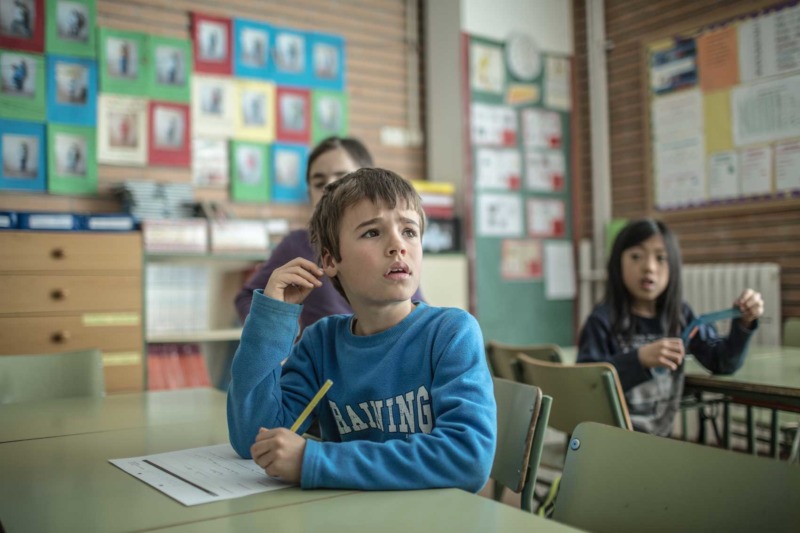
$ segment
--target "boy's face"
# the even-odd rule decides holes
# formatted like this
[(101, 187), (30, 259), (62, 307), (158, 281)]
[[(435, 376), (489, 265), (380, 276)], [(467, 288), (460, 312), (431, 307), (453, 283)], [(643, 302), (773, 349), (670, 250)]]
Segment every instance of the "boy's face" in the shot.
[(339, 232), (341, 261), (337, 261), (330, 253), (324, 252), (322, 260), (324, 271), (330, 277), (337, 276), (353, 307), (398, 303), (410, 300), (420, 284), (422, 252), (419, 215), (400, 201), (392, 210), (382, 204), (374, 204), (365, 198), (345, 211)]

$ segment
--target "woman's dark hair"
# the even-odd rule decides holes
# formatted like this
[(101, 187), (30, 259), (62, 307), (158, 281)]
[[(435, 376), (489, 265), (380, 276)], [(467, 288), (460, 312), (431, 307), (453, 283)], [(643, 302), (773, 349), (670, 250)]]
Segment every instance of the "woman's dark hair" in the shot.
[(631, 311), (631, 296), (623, 281), (622, 264), (622, 255), (624, 251), (658, 234), (663, 238), (666, 249), (669, 272), (669, 280), (665, 289), (656, 299), (656, 316), (661, 320), (662, 328), (666, 336), (679, 336), (681, 329), (685, 326), (682, 314), (681, 258), (677, 239), (663, 222), (651, 219), (643, 219), (629, 222), (620, 232), (615, 239), (607, 265), (607, 278), (604, 302), (610, 307), (612, 329), (614, 333), (622, 335), (628, 341), (637, 330)]
[(310, 179), (310, 170), (313, 163), (320, 156), (332, 150), (341, 148), (348, 154), (355, 164), (361, 167), (373, 167), (374, 163), (371, 155), (363, 143), (356, 138), (331, 136), (323, 140), (313, 149), (309, 155), (306, 169), (306, 177), (307, 183)]

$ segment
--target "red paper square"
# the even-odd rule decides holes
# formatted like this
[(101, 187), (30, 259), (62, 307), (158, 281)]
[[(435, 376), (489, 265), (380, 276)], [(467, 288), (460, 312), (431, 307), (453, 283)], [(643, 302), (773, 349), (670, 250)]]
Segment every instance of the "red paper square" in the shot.
[(553, 223), (553, 236), (558, 237), (560, 237), (564, 235), (564, 221), (562, 220), (554, 220)]
[[(149, 164), (180, 167), (189, 167), (191, 163), (191, 137), (190, 110), (188, 105), (169, 102), (150, 101), (148, 111), (149, 125), (150, 129), (148, 139)], [(175, 137), (175, 144), (170, 146), (169, 139)], [(177, 122), (172, 123), (163, 121), (174, 118)], [(171, 136), (170, 132), (175, 132)]]
[[(29, 37), (2, 34), (0, 37), (0, 48), (14, 49), (40, 53), (44, 52), (45, 34), (45, 16), (44, 0), (34, 0), (33, 5), (34, 13), (28, 12), (29, 28), (31, 32)], [(13, 5), (11, 23), (13, 24), (16, 19), (23, 20), (25, 16), (22, 10), (27, 8), (27, 2), (19, 5)]]
[(564, 185), (564, 178), (562, 174), (556, 173), (552, 175), (552, 184), (553, 190), (558, 191), (562, 190)]
[[(277, 87), (275, 102), (276, 108), (275, 115), (277, 120), (276, 129), (276, 138), (280, 141), (310, 144), (310, 90)], [(302, 113), (302, 116), (290, 115), (293, 113)], [(297, 105), (301, 106), (301, 110), (297, 109)]]
[[(192, 13), (192, 33), (194, 64), (194, 71), (198, 73), (202, 73), (228, 75), (232, 75), (232, 59), (233, 51), (232, 24), (231, 19), (221, 17), (204, 15), (199, 13)], [(226, 44), (225, 53), (218, 59), (209, 59), (204, 57), (201, 47), (205, 45), (201, 42), (203, 31), (201, 27), (205, 24), (223, 26), (225, 35), (221, 37), (222, 42), (217, 45)]]

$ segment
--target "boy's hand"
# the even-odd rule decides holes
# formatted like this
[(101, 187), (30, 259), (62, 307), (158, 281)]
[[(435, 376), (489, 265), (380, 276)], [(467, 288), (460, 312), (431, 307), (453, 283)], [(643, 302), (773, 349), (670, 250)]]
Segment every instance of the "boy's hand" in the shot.
[(264, 294), (274, 299), (288, 303), (298, 304), (302, 302), (314, 288), (320, 287), (322, 284), (319, 278), (323, 275), (323, 271), (314, 263), (303, 258), (298, 257), (273, 271), (264, 290)]
[(260, 428), (255, 442), (251, 447), (250, 451), (254, 461), (265, 470), (267, 474), (273, 477), (278, 477), (289, 482), (300, 483), (302, 465), (306, 442), (304, 438), (285, 428), (271, 429)]
[(681, 363), (685, 355), (683, 343), (680, 338), (670, 338), (666, 337), (642, 346), (638, 350), (638, 356), (641, 363), (645, 368), (664, 367), (675, 371)]
[(739, 319), (742, 326), (749, 329), (754, 321), (763, 315), (764, 305), (761, 294), (749, 288), (744, 290), (738, 299), (734, 302), (734, 306), (738, 307), (742, 313), (742, 317)]

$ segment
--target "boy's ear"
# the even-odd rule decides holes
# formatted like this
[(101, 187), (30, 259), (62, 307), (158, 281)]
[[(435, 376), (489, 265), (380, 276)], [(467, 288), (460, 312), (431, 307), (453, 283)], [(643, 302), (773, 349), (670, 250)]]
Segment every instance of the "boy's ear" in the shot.
[(336, 276), (338, 272), (338, 263), (332, 254), (327, 250), (323, 250), (321, 257), (321, 262), (322, 268), (326, 275), (331, 278)]

